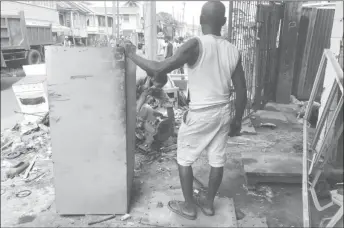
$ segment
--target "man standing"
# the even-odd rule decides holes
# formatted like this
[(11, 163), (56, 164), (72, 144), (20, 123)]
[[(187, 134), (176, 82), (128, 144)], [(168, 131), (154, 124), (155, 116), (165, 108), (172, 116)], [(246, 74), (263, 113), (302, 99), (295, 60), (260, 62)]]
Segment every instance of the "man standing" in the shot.
[[(224, 165), (226, 161), (226, 155), (227, 135), (234, 136), (241, 130), (241, 122), (247, 100), (247, 93), (245, 77), (238, 49), (228, 41), (221, 37), (221, 28), (226, 23), (225, 6), (220, 1), (213, 1), (203, 4), (200, 20), (203, 36), (191, 39), (181, 46), (173, 56), (161, 62), (147, 60), (135, 54), (130, 44), (125, 44), (126, 55), (150, 75), (157, 77), (166, 77), (166, 73), (179, 68), (188, 63), (189, 70), (188, 74), (190, 97), (189, 110), (183, 115), (183, 121), (178, 134), (177, 160), (182, 190), (185, 201), (169, 201), (168, 208), (184, 218), (194, 220), (197, 216), (197, 205), (206, 216), (213, 216), (215, 212), (213, 204), (215, 196), (222, 181)], [(209, 177), (208, 190), (206, 195), (199, 197), (193, 197), (193, 171), (191, 166), (199, 157), (203, 151), (207, 152), (211, 169)], [(231, 88), (232, 82), (236, 91), (235, 114), (234, 118), (230, 121), (230, 106)]]
[(165, 54), (165, 59), (170, 58), (173, 54), (173, 46), (170, 40), (171, 38), (168, 36), (166, 36), (165, 41), (166, 45)]

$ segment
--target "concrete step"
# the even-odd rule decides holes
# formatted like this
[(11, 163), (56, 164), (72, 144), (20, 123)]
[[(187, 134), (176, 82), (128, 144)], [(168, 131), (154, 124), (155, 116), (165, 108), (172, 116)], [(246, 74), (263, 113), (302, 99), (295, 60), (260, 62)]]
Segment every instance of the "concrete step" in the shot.
[[(215, 200), (215, 208), (216, 212), (214, 216), (210, 217), (206, 216), (198, 209), (198, 215), (196, 220), (188, 220), (174, 213), (169, 210), (167, 205), (169, 200), (183, 200), (182, 192), (181, 189), (173, 190), (175, 189), (170, 189), (163, 192), (154, 192), (151, 197), (149, 201), (150, 201), (148, 206), (149, 210), (147, 213), (148, 219), (148, 224), (155, 225), (165, 227), (237, 227), (237, 222), (235, 212), (234, 203), (232, 199), (226, 198), (221, 198), (217, 197)], [(163, 207), (156, 207), (160, 201), (163, 205)]]
[(245, 211), (245, 217), (242, 219), (237, 221), (237, 223), (239, 228), (252, 227), (268, 228), (267, 222), (265, 217), (258, 217), (252, 213), (250, 212), (246, 213)]
[(255, 183), (297, 183), (301, 184), (302, 176), (302, 154), (292, 153), (283, 153), (277, 152), (271, 153), (255, 152), (249, 153), (244, 152), (246, 153), (242, 153), (242, 160), (244, 168), (248, 188), (254, 188)]

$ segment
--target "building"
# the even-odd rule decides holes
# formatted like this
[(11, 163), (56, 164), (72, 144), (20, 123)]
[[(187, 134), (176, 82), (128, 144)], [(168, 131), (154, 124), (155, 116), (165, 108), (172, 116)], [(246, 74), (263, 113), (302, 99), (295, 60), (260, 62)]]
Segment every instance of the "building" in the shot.
[[(142, 32), (142, 28), (140, 11), (140, 7), (138, 6), (130, 6), (124, 5), (119, 7), (119, 20), (120, 28), (119, 28), (121, 37), (122, 36), (130, 36), (134, 33)], [(97, 14), (101, 15), (105, 15), (105, 8), (103, 7), (91, 7), (92, 11), (93, 11)], [(107, 7), (107, 13), (108, 17), (112, 17), (112, 5), (111, 7)], [(116, 18), (115, 21), (116, 23)]]
[(59, 42), (63, 36), (67, 36), (73, 39), (73, 43), (77, 42), (81, 42), (87, 45), (87, 39), (88, 35), (87, 30), (87, 18), (88, 14), (93, 13), (88, 7), (79, 2), (65, 1), (57, 1), (57, 8), (59, 19), (59, 24), (64, 27), (68, 27), (68, 31), (63, 32), (62, 34), (58, 35), (57, 34)]
[(93, 13), (88, 14), (87, 18), (87, 22), (88, 42), (90, 44), (94, 44), (98, 40), (105, 39), (106, 35), (111, 35), (112, 33), (113, 20), (112, 15), (108, 15), (107, 18), (108, 22), (107, 24), (108, 28), (106, 28), (105, 18), (105, 14), (100, 13), (96, 12), (91, 9)]

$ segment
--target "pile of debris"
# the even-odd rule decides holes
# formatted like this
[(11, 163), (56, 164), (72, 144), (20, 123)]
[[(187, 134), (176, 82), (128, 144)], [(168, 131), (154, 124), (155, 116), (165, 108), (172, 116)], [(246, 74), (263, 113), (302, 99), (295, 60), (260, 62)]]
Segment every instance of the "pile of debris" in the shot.
[(177, 130), (181, 123), (183, 114), (187, 107), (185, 104), (180, 104), (178, 109), (174, 108), (171, 101), (162, 89), (156, 89), (146, 97), (142, 93), (147, 89), (153, 89), (147, 86), (147, 78), (137, 81), (136, 91), (138, 103), (144, 102), (140, 109), (137, 116), (136, 131), (136, 152), (143, 155), (145, 158), (144, 160), (149, 163), (166, 158), (168, 156), (174, 158), (175, 156), (171, 155), (171, 152), (176, 150), (177, 134)]
[(27, 182), (30, 182), (39, 178), (42, 178), (45, 172), (41, 172), (38, 168), (34, 168), (35, 163), (39, 160), (51, 160), (52, 151), (51, 150), (51, 145), (48, 113), (45, 116), (35, 123), (24, 121), (19, 124), (16, 124), (12, 129), (8, 129), (2, 132), (1, 133), (1, 168), (2, 170), (1, 181), (5, 182), (10, 179), (20, 176)]

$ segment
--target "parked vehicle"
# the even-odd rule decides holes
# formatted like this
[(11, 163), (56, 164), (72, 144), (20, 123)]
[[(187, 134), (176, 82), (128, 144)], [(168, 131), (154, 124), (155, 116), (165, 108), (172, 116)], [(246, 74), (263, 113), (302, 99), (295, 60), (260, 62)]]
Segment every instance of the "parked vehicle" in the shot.
[(44, 47), (47, 45), (51, 45), (54, 43), (52, 35), (52, 30), (51, 26), (30, 25), (26, 25), (25, 21), (24, 12), (20, 11), (18, 15), (5, 15), (1, 14), (1, 58), (2, 62), (1, 65), (6, 67), (7, 64), (12, 61), (25, 60), (28, 65), (34, 64), (38, 64), (44, 61)]

